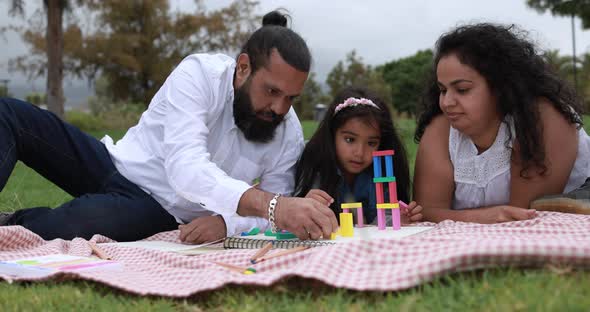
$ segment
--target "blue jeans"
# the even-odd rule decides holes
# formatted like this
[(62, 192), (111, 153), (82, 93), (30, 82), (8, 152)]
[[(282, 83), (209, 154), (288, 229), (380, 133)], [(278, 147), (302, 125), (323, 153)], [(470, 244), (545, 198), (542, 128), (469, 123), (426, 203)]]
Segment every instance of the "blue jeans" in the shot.
[(177, 229), (176, 220), (156, 201), (148, 194), (120, 174), (114, 165), (106, 148), (103, 143), (65, 122), (52, 113), (25, 102), (14, 99), (0, 98), (0, 189), (4, 188), (18, 159), (74, 197), (74, 199), (56, 208), (38, 207), (19, 210), (7, 222), (11, 225), (21, 225), (47, 240), (56, 238), (69, 239), (80, 237), (88, 239), (95, 234), (101, 234), (118, 241), (131, 241), (141, 239), (162, 231)]

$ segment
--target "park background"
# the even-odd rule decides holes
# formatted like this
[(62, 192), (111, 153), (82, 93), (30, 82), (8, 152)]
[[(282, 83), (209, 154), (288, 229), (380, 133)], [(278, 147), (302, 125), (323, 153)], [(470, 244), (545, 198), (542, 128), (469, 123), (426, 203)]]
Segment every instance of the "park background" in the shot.
[[(590, 5), (588, 1), (516, 0), (478, 1), (459, 0), (455, 1), (351, 1), (185, 1), (179, 0), (107, 1), (79, 0), (14, 1), (2, 0), (0, 4), (0, 35), (0, 95), (20, 98), (49, 109), (97, 138), (107, 134), (120, 139), (127, 128), (135, 124), (151, 98), (173, 68), (186, 55), (197, 52), (218, 52), (235, 55), (249, 33), (258, 26), (263, 13), (282, 7), (293, 17), (289, 25), (308, 42), (314, 58), (311, 74), (303, 93), (294, 106), (302, 121), (306, 139), (315, 131), (314, 109), (319, 104), (328, 104), (336, 90), (347, 85), (363, 85), (375, 90), (393, 107), (395, 123), (403, 137), (413, 164), (416, 146), (412, 138), (424, 80), (431, 66), (433, 45), (439, 35), (457, 25), (473, 22), (490, 22), (519, 25), (537, 43), (548, 63), (574, 86), (584, 101), (586, 109), (590, 108), (590, 37), (586, 28), (590, 27)], [(231, 286), (219, 291), (202, 294), (186, 300), (135, 297), (91, 282), (51, 282), (13, 285), (0, 282), (0, 306), (2, 311), (41, 310), (186, 310), (256, 311), (261, 309), (286, 310), (354, 311), (361, 310), (548, 310), (585, 310), (590, 304), (590, 273), (565, 267), (534, 269), (499, 268), (450, 275), (419, 287), (398, 293), (363, 293), (325, 287), (311, 281), (296, 279), (261, 289)], [(26, 207), (58, 205), (72, 198), (29, 169), (19, 163), (5, 189), (0, 194), (0, 211), (12, 211)]]

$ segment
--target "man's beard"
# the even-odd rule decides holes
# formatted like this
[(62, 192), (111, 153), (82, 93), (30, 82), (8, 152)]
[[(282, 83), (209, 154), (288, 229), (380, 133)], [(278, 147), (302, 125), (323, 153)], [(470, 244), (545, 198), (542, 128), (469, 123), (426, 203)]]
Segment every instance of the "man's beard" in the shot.
[(274, 138), (276, 129), (283, 120), (285, 116), (273, 114), (273, 121), (268, 121), (258, 118), (253, 108), (249, 92), (250, 80), (249, 78), (242, 86), (234, 91), (234, 95), (233, 112), (234, 120), (237, 126), (243, 133), (246, 139), (253, 142), (266, 143), (270, 141)]

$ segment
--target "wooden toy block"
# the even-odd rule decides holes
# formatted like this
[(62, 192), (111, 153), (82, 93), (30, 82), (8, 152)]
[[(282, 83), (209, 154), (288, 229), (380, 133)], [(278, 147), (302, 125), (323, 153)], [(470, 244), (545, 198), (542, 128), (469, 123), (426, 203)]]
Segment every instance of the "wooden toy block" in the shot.
[(373, 182), (376, 183), (382, 183), (395, 182), (396, 180), (396, 178), (394, 177), (375, 177), (377, 178), (373, 178)]
[(397, 209), (399, 208), (399, 204), (397, 203), (379, 203), (375, 206), (377, 206), (377, 209)]
[(354, 236), (353, 220), (353, 216), (352, 213), (340, 213), (340, 235), (344, 237), (350, 237)]
[(353, 203), (345, 203), (341, 204), (341, 208), (343, 209), (356, 208), (362, 208), (362, 203), (360, 202), (355, 202)]
[(377, 209), (378, 228), (380, 230), (385, 230), (386, 228), (386, 223), (385, 210), (383, 209)]
[(337, 236), (337, 233), (331, 233), (330, 238), (330, 240), (335, 240)]
[(394, 155), (394, 150), (385, 150), (381, 151), (377, 151), (372, 153), (372, 156), (375, 157), (377, 156), (378, 157), (393, 155)]
[(373, 164), (374, 176), (375, 178), (380, 177), (382, 176), (381, 167), (381, 162), (379, 157), (374, 156), (373, 159)]
[(394, 203), (398, 202), (397, 194), (397, 190), (396, 183), (395, 181), (388, 183), (389, 195), (389, 202)]
[(383, 184), (381, 183), (376, 183), (375, 188), (376, 186), (376, 197), (377, 203), (384, 203), (384, 197), (383, 188)]
[(393, 230), (399, 230), (401, 227), (401, 220), (400, 209), (393, 209), (392, 212), (392, 224)]
[(276, 235), (276, 239), (278, 240), (280, 240), (293, 239), (298, 237), (294, 234), (289, 232), (277, 232)]
[(395, 177), (394, 172), (393, 165), (393, 161), (392, 156), (385, 156), (386, 175), (388, 177)]

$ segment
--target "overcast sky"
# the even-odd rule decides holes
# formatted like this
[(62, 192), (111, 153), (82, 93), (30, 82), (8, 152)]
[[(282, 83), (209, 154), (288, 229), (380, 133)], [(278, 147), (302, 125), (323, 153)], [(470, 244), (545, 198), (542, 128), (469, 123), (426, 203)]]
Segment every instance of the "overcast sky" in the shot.
[[(533, 39), (544, 49), (558, 49), (564, 54), (572, 54), (571, 22), (569, 18), (555, 17), (549, 13), (541, 14), (526, 7), (525, 0), (449, 0), (445, 1), (427, 0), (402, 1), (398, 0), (340, 0), (336, 1), (302, 0), (260, 0), (259, 14), (281, 7), (289, 10), (292, 17), (292, 28), (300, 34), (308, 43), (314, 58), (313, 71), (317, 72), (319, 80), (323, 82), (330, 69), (349, 52), (355, 48), (365, 63), (377, 65), (402, 57), (409, 56), (422, 49), (432, 48), (437, 38), (444, 32), (459, 24), (473, 22), (514, 23), (529, 31)], [(24, 80), (20, 74), (8, 73), (5, 66), (8, 59), (26, 53), (26, 48), (16, 35), (7, 35), (0, 51), (0, 79), (11, 78), (14, 84)], [(580, 21), (576, 20), (577, 53), (587, 52), (590, 47), (590, 31), (582, 31)], [(7, 16), (9, 0), (2, 0), (0, 4), (0, 27), (19, 20)], [(171, 0), (171, 9), (176, 10), (191, 11), (195, 6), (193, 0)], [(215, 9), (230, 4), (230, 0), (211, 0), (204, 2), (208, 9)], [(28, 1), (27, 13), (31, 14), (39, 1)]]

